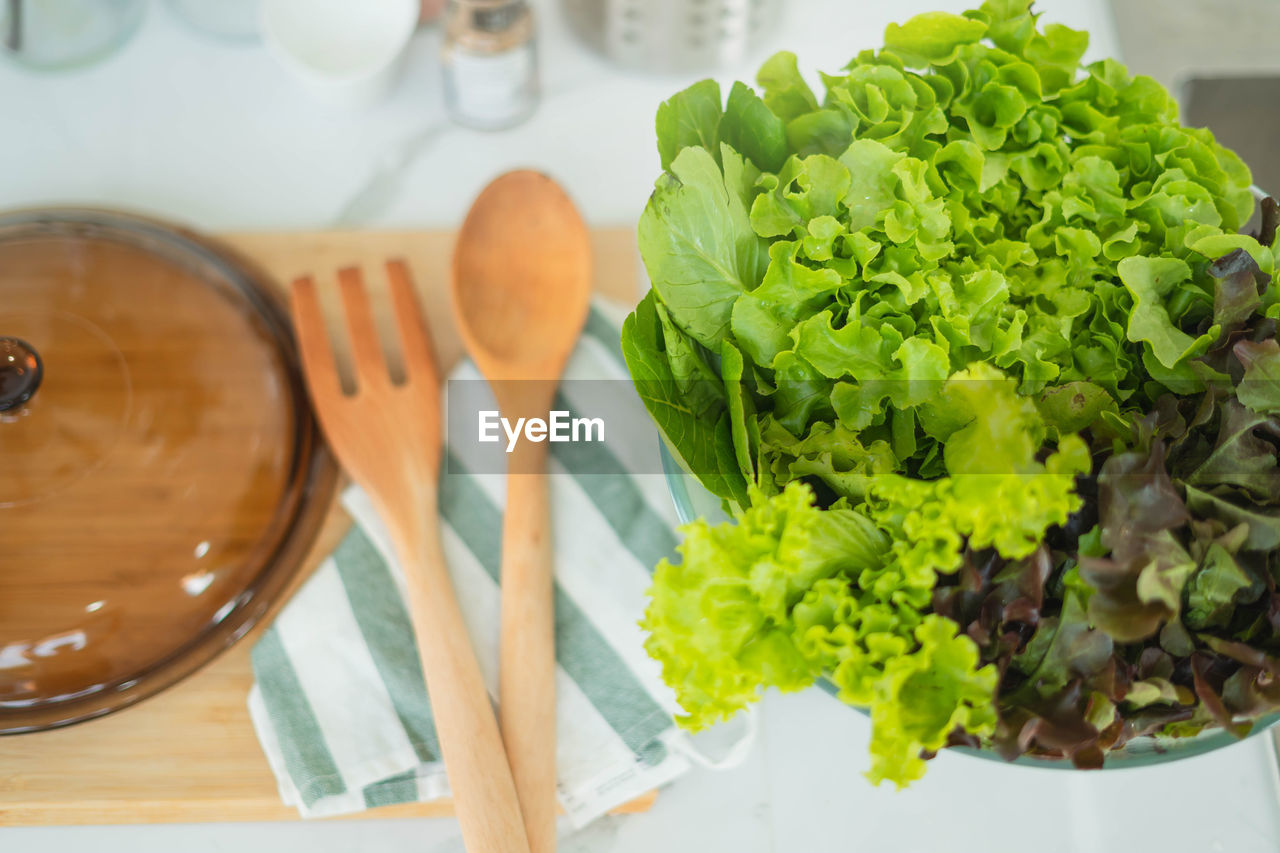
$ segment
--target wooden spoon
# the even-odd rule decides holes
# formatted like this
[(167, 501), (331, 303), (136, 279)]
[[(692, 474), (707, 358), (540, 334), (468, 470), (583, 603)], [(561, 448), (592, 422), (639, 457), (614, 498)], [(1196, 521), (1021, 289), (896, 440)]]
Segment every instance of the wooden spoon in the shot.
[[(589, 233), (570, 199), (550, 177), (531, 171), (516, 171), (500, 176), (478, 196), (462, 227), (453, 259), (453, 301), (459, 331), (467, 350), (492, 387), (503, 416), (514, 424), (519, 417), (547, 418), (560, 376), (585, 322), (592, 285)], [(507, 500), (503, 534), (499, 701), (499, 719), (532, 853), (551, 853), (555, 848), (555, 678), (553, 584), (546, 470), (547, 442), (519, 441), (508, 458)]]

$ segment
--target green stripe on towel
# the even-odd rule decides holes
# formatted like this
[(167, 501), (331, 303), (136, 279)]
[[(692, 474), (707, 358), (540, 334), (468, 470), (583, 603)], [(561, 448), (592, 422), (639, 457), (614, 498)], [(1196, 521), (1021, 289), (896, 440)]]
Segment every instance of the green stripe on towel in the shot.
[[(599, 634), (592, 623), (556, 583), (554, 591), (555, 637), (559, 663), (610, 726), (634, 753), (640, 756), (654, 739), (671, 727), (671, 720), (639, 683), (631, 670)], [(442, 515), (463, 541), (495, 583), (500, 582), (501, 545), (502, 513), (468, 474), (460, 459), (450, 453), (445, 471), (453, 472), (440, 477), (440, 504)], [(590, 649), (590, 653), (574, 654), (573, 649)]]
[[(631, 476), (605, 444), (583, 443), (573, 447), (572, 451), (562, 445), (551, 445), (551, 452), (563, 465), (567, 460), (562, 456), (573, 452), (572, 470), (580, 485), (604, 516), (619, 538), (640, 563), (651, 573), (658, 561), (674, 554), (677, 540), (668, 522), (651, 509)], [(598, 341), (624, 372), (628, 372), (621, 346), (619, 328), (592, 303), (583, 332)], [(555, 404), (557, 409), (574, 410), (558, 391)]]
[(363, 790), (363, 797), (366, 808), (372, 808), (409, 802), (418, 801), (418, 785), (415, 771), (408, 771), (366, 786)]
[(291, 777), (299, 786), (299, 793), (306, 805), (310, 806), (323, 797), (346, 793), (346, 786), (330, 752), (322, 731), (276, 629), (272, 627), (266, 631), (255, 645), (251, 656), (264, 704), (276, 730), (287, 769)]
[(415, 643), (412, 624), (391, 572), (362, 529), (354, 524), (333, 556), (354, 616), (375, 665), (406, 735), (420, 761), (427, 763), (439, 760), (439, 746)]
[[(632, 477), (604, 442), (583, 442), (572, 445), (553, 443), (549, 445), (551, 455), (568, 469), (621, 541), (643, 566), (650, 572), (661, 559), (670, 557), (675, 553), (676, 537), (669, 524), (651, 508)], [(571, 419), (580, 416), (559, 391), (555, 399), (555, 408), (569, 411)]]
[(594, 303), (589, 310), (584, 329), (584, 333), (598, 340), (615, 358), (618, 364), (625, 370), (625, 361), (621, 347), (619, 329), (598, 310)]

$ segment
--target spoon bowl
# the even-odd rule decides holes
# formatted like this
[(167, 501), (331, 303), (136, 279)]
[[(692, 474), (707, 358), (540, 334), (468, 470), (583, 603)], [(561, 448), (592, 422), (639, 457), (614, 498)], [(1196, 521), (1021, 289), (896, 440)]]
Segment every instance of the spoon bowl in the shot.
[(491, 183), (476, 200), (461, 229), (454, 258), (453, 295), (458, 327), (468, 350), (484, 374), (491, 379), (557, 380), (585, 322), (591, 287), (590, 238), (586, 227), (569, 197), (552, 179), (538, 172), (523, 170), (507, 173)]

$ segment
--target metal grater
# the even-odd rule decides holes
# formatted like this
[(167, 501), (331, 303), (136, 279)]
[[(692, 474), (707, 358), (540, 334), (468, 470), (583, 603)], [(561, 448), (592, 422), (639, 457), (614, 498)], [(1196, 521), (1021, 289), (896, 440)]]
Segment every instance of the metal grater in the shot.
[(783, 0), (562, 0), (567, 16), (578, 35), (620, 65), (655, 72), (690, 72), (706, 70), (741, 60), (761, 35), (776, 25), (783, 7)]

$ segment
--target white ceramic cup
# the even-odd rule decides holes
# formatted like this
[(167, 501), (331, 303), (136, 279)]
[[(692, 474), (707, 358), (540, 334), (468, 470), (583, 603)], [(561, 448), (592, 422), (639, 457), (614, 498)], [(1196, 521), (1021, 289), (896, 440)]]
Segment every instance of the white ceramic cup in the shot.
[(262, 34), (271, 54), (317, 98), (326, 102), (351, 107), (369, 106), (383, 98), (396, 80), (405, 48), (415, 30), (420, 12), (420, 0), (263, 0), (261, 12)]

